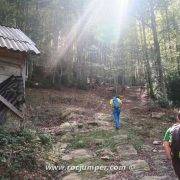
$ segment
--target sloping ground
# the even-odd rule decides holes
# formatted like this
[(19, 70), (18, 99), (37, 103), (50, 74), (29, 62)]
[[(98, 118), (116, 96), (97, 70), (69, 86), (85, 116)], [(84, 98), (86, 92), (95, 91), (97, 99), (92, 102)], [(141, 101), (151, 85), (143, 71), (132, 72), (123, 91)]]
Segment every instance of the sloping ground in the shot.
[(110, 100), (99, 97), (98, 92), (95, 93), (69, 89), (63, 89), (62, 91), (33, 89), (27, 90), (27, 109), (28, 109), (26, 126), (32, 126), (32, 122), (35, 128), (39, 131), (52, 134), (54, 141), (53, 146), (48, 152), (46, 160), (43, 160), (45, 168), (40, 170), (51, 174), (51, 179), (76, 180), (111, 179), (115, 180), (126, 179), (131, 180), (138, 179), (171, 180), (175, 179), (174, 173), (164, 154), (161, 142), (157, 142), (157, 145), (152, 145), (154, 140), (161, 141), (164, 131), (171, 124), (162, 116), (158, 117), (157, 113), (153, 115), (156, 119), (152, 117), (152, 113), (148, 110), (148, 99), (142, 101), (138, 96), (139, 93), (138, 88), (131, 88), (127, 90), (124, 102), (122, 116), (122, 127), (119, 131), (114, 129), (113, 119), (111, 115), (111, 109), (108, 104)]

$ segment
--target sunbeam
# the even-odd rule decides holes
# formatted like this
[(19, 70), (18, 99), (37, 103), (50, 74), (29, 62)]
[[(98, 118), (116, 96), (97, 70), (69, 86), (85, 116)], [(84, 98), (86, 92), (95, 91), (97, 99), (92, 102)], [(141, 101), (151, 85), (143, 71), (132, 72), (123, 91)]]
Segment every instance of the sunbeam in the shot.
[(69, 33), (68, 33), (64, 39), (63, 44), (60, 45), (58, 51), (58, 55), (56, 59), (56, 62), (57, 61), (63, 57), (67, 51), (72, 45), (75, 39), (76, 39), (76, 43), (77, 42), (81, 41), (83, 34), (91, 28), (93, 29), (96, 34), (97, 39), (106, 43), (117, 43), (119, 39), (120, 33), (124, 22), (126, 18), (127, 11), (129, 3), (129, 0), (114, 0), (113, 2), (110, 0), (94, 0), (90, 2), (81, 18), (78, 21), (72, 28)]

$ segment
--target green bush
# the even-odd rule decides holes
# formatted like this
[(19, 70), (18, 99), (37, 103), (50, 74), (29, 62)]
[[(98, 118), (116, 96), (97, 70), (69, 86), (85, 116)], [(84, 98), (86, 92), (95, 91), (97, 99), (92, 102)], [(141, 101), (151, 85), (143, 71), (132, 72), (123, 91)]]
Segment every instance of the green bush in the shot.
[(170, 106), (170, 103), (167, 98), (163, 97), (160, 97), (157, 99), (157, 103), (161, 106), (159, 107), (166, 108)]
[(173, 104), (174, 105), (179, 107), (180, 105), (180, 76), (178, 74), (174, 73), (172, 74), (170, 74), (167, 79), (167, 92), (169, 100), (171, 100)]
[(2, 129), (0, 129), (0, 145), (1, 149), (0, 154), (0, 166), (4, 167), (4, 169), (3, 173), (1, 177), (4, 177), (9, 179), (14, 174), (18, 173), (23, 170), (30, 171), (28, 172), (37, 170), (38, 165), (37, 161), (38, 162), (37, 158), (42, 156), (43, 158), (42, 149), (42, 145), (43, 143), (43, 147), (49, 147), (49, 146), (52, 142), (51, 136), (47, 134), (43, 134), (37, 135), (39, 134), (35, 131), (30, 129), (24, 129), (20, 131), (16, 132), (9, 132), (5, 131)]
[(40, 141), (43, 145), (53, 146), (52, 145), (52, 139), (50, 135), (48, 134), (41, 134), (39, 135)]
[(26, 129), (24, 129), (20, 132), (20, 136), (24, 138), (22, 139), (26, 142), (30, 142), (28, 143), (32, 142), (32, 141), (35, 137), (35, 131), (30, 130)]

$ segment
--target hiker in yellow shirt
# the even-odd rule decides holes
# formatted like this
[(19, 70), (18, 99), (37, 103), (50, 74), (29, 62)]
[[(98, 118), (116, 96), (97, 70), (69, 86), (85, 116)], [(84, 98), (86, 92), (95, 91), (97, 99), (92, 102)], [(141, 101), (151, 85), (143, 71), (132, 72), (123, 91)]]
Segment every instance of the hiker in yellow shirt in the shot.
[(122, 102), (119, 97), (120, 96), (115, 96), (114, 98), (110, 100), (110, 105), (111, 105), (113, 109), (113, 113), (116, 130), (117, 129), (121, 128), (120, 127), (120, 116), (121, 108), (120, 110), (122, 103)]

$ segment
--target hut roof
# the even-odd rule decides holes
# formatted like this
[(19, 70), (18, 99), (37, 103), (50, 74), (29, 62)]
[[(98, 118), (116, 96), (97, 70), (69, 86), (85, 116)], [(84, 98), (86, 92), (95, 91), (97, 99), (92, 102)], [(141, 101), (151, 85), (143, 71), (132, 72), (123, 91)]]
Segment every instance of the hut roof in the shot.
[(34, 42), (28, 37), (19, 29), (11, 28), (3, 26), (0, 25), (0, 47), (5, 48), (16, 51), (24, 52), (28, 52), (32, 53), (39, 54), (40, 52), (36, 47)]

